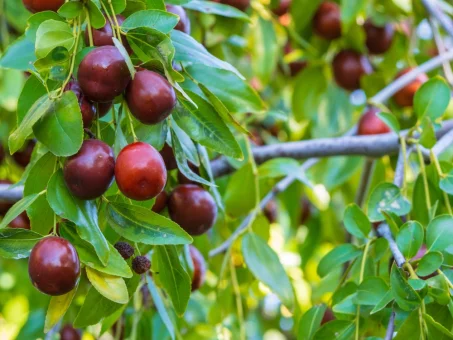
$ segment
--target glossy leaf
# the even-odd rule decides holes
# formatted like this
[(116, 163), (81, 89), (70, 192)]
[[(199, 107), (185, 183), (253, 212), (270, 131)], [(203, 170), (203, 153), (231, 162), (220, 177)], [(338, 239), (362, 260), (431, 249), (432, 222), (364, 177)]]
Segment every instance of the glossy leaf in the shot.
[(335, 248), (323, 257), (318, 266), (317, 271), (318, 275), (322, 277), (326, 276), (330, 272), (334, 269), (346, 262), (353, 260), (362, 254), (361, 250), (355, 246), (351, 244), (344, 244)]
[(179, 19), (175, 14), (158, 10), (145, 10), (136, 12), (127, 18), (122, 25), (122, 29), (126, 31), (130, 29), (141, 27), (147, 27), (158, 30), (165, 34), (170, 33), (173, 28), (177, 25)]
[(108, 299), (112, 301), (120, 304), (124, 304), (129, 301), (129, 297), (127, 288), (126, 284), (123, 279), (123, 278), (102, 273), (89, 267), (86, 267), (87, 276), (90, 282), (97, 291), (102, 295)]
[(2, 229), (6, 228), (11, 221), (12, 221), (29, 207), (44, 193), (39, 193), (37, 194), (32, 194), (23, 198), (19, 201), (14, 204), (8, 211), (2, 220), (0, 224), (0, 229)]
[(34, 103), (38, 101), (42, 97), (47, 94), (46, 88), (42, 83), (36, 76), (32, 74), (27, 80), (23, 88), (20, 96), (18, 100), (17, 111), (17, 118), (18, 124), (20, 124)]
[(363, 239), (368, 237), (368, 235), (371, 231), (371, 224), (367, 217), (359, 207), (355, 204), (350, 204), (347, 208), (345, 212), (344, 219), (344, 223), (345, 227), (349, 233), (356, 237)]
[(442, 253), (436, 251), (434, 252), (429, 252), (422, 257), (417, 267), (416, 271), (417, 275), (422, 276), (427, 276), (439, 269), (443, 262), (443, 257)]
[(226, 17), (233, 18), (245, 21), (249, 21), (247, 14), (240, 10), (228, 5), (211, 1), (205, 1), (193, 0), (183, 5), (184, 8), (204, 13), (208, 14), (212, 14)]
[(294, 305), (294, 295), (291, 283), (277, 255), (272, 248), (258, 236), (252, 233), (247, 233), (242, 240), (242, 253), (247, 266), (254, 276), (269, 287), (281, 300), (284, 305), (291, 309)]
[(43, 236), (33, 231), (28, 230), (24, 229), (11, 229), (10, 228), (6, 229), (0, 230), (0, 256), (4, 258), (11, 259), (18, 259), (27, 258), (35, 244), (41, 240)]
[(415, 291), (409, 284), (406, 279), (402, 270), (395, 265), (394, 264), (391, 271), (390, 280), (391, 288), (396, 302), (397, 302), (400, 308), (407, 311), (411, 311), (419, 306), (421, 301), (419, 295)]
[(75, 41), (73, 33), (71, 27), (65, 22), (54, 20), (47, 20), (42, 23), (39, 27), (36, 34), (35, 50), (37, 58), (43, 58), (51, 51), (55, 48), (60, 46), (64, 47), (68, 50), (71, 50), (74, 45)]
[(46, 316), (45, 323), (44, 332), (49, 332), (63, 317), (70, 306), (74, 296), (76, 295), (77, 287), (68, 293), (60, 296), (55, 296), (51, 297)]
[(444, 79), (438, 76), (433, 78), (432, 78), (421, 86), (417, 91), (414, 98), (414, 110), (419, 119), (425, 116), (429, 117), (432, 121), (443, 115), (450, 101), (451, 96), (449, 87)]
[(325, 305), (318, 305), (309, 309), (302, 317), (299, 323), (298, 340), (309, 340), (313, 339), (315, 332), (319, 329), (322, 320), (327, 309)]
[(423, 227), (419, 222), (415, 221), (409, 221), (402, 226), (396, 236), (396, 242), (400, 250), (406, 259), (410, 259), (416, 255), (423, 243), (424, 235), (424, 231)]
[(257, 177), (252, 164), (248, 163), (232, 175), (228, 183), (224, 196), (225, 208), (229, 215), (236, 216), (240, 216), (247, 213), (257, 206), (259, 197)]
[(374, 222), (381, 221), (385, 219), (382, 211), (390, 212), (396, 214), (397, 216), (401, 216), (409, 213), (411, 206), (410, 202), (403, 196), (400, 190), (396, 185), (389, 183), (380, 183), (372, 192), (368, 201), (368, 215), (371, 221)]
[(385, 297), (389, 290), (389, 286), (382, 278), (378, 277), (366, 277), (357, 290), (357, 294), (354, 300), (353, 300), (355, 304), (360, 305), (365, 305), (374, 306), (378, 304)]

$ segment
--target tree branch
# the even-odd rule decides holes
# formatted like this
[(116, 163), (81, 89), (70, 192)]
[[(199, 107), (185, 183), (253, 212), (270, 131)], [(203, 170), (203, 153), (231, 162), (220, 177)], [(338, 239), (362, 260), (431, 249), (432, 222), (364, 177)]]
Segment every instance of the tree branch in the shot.
[(452, 37), (453, 37), (453, 23), (451, 19), (444, 13), (441, 10), (438, 6), (437, 1), (435, 0), (422, 0), (422, 2), (426, 9), (430, 14), (433, 17), (437, 20), (448, 34)]

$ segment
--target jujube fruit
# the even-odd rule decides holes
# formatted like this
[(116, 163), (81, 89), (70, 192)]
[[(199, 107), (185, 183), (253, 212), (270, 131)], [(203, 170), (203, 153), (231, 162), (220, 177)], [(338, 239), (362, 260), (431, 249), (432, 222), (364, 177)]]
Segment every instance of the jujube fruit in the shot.
[(321, 3), (316, 12), (313, 19), (313, 28), (315, 33), (319, 36), (327, 40), (333, 40), (339, 38), (341, 35), (341, 18), (340, 9), (338, 4), (331, 2), (327, 1), (322, 3)]
[[(114, 36), (112, 27), (110, 21), (106, 16), (106, 24), (101, 29), (96, 29), (92, 28), (92, 32), (93, 44), (95, 46), (114, 46), (113, 38)], [(130, 51), (130, 47), (126, 39), (123, 35), (121, 38), (122, 43), (126, 50)], [(125, 21), (125, 17), (121, 15), (115, 15), (119, 26)], [(86, 45), (89, 45), (89, 34), (88, 27), (85, 31), (85, 41)]]
[[(402, 107), (412, 107), (413, 105), (414, 97), (416, 92), (422, 85), (422, 84), (428, 80), (427, 74), (422, 73), (417, 76), (413, 81), (398, 91), (394, 94), (393, 98), (396, 104)], [(398, 73), (395, 79), (400, 77), (406, 74), (412, 70), (412, 68), (406, 68)]]
[(88, 99), (97, 102), (110, 102), (124, 91), (129, 83), (131, 78), (130, 72), (123, 57), (116, 47), (112, 46), (102, 46), (94, 49), (85, 56), (80, 64), (78, 72), (78, 81), (83, 92)]
[(46, 237), (37, 243), (32, 249), (29, 260), (29, 275), (33, 285), (43, 293), (53, 296), (57, 296), (65, 294), (74, 289), (78, 282), (80, 275), (80, 261), (76, 249), (65, 239), (58, 237)]
[(142, 142), (136, 142), (125, 147), (119, 154), (116, 161), (115, 170), (115, 176), (117, 184), (121, 192), (127, 197), (139, 201), (148, 200), (157, 196), (164, 189), (167, 178), (167, 173), (163, 159), (159, 152), (150, 145)]
[(31, 140), (27, 142), (26, 146), (12, 155), (12, 156), (16, 163), (23, 167), (26, 167), (30, 162), (34, 148), (36, 144), (35, 140)]
[(280, 0), (278, 6), (272, 9), (272, 12), (278, 16), (281, 16), (287, 13), (288, 13), (289, 9), (291, 5), (292, 0)]
[(161, 211), (165, 209), (168, 200), (168, 196), (166, 192), (164, 191), (162, 191), (156, 198), (155, 202), (152, 208), (152, 211), (156, 213), (160, 213)]
[(263, 210), (263, 213), (269, 222), (270, 223), (274, 223), (277, 221), (278, 213), (277, 204), (275, 200), (272, 200), (268, 202)]
[(213, 2), (217, 2), (234, 7), (242, 11), (245, 11), (250, 5), (250, 0), (216, 0)]
[(198, 290), (203, 284), (205, 280), (206, 272), (206, 264), (205, 260), (203, 256), (197, 248), (191, 245), (189, 247), (189, 252), (192, 260), (193, 266), (192, 287), (192, 291)]
[(172, 170), (177, 169), (177, 163), (172, 146), (171, 148), (166, 142), (160, 153), (164, 161), (167, 171), (171, 171)]
[(191, 28), (191, 24), (189, 19), (187, 13), (183, 7), (175, 5), (166, 5), (166, 7), (167, 11), (174, 14), (179, 16), (179, 20), (178, 23), (174, 29), (178, 30), (187, 34), (190, 34)]
[(117, 242), (114, 246), (114, 247), (120, 254), (123, 258), (124, 259), (128, 259), (133, 256), (134, 252), (134, 249), (129, 243), (125, 242)]
[(63, 0), (23, 0), (23, 3), (27, 10), (28, 10), (33, 13), (35, 13), (45, 11), (52, 11), (56, 12), (63, 5), (65, 1)]
[(381, 111), (376, 108), (369, 108), (362, 116), (358, 124), (358, 135), (374, 135), (388, 133), (392, 130), (376, 115)]
[(332, 310), (333, 309), (327, 308), (325, 312), (321, 321), (321, 325), (325, 325), (324, 324), (334, 320), (336, 319), (334, 314)]
[(91, 139), (84, 141), (81, 148), (78, 153), (68, 158), (64, 168), (64, 178), (67, 186), (73, 195), (81, 199), (89, 200), (99, 197), (107, 191), (113, 181), (114, 175), (115, 163), (113, 151), (110, 146), (103, 142), (98, 140)]
[(180, 185), (174, 189), (170, 196), (168, 204), (169, 213), (172, 220), (179, 224), (185, 231), (191, 235), (196, 236), (201, 235), (208, 231), (214, 224), (217, 216), (217, 207), (213, 198), (206, 190), (196, 185), (187, 184), (185, 185)]
[(81, 89), (79, 85), (76, 81), (70, 81), (65, 88), (65, 91), (72, 91), (76, 95), (79, 105), (82, 116), (83, 126), (84, 128), (88, 128), (91, 126), (94, 119), (96, 115), (96, 108), (93, 103), (88, 100), (83, 94)]
[(394, 29), (392, 25), (388, 23), (384, 24), (384, 26), (379, 26), (372, 24), (371, 20), (367, 20), (364, 25), (364, 29), (366, 34), (366, 45), (369, 52), (373, 54), (382, 54), (389, 50), (391, 46), (393, 40), (394, 34)]
[[(288, 65), (290, 70), (290, 74), (293, 78), (295, 76), (304, 69), (306, 68), (307, 64), (308, 63), (304, 60), (296, 60), (288, 63)], [(293, 52), (294, 48), (292, 47), (290, 42), (289, 42), (284, 46), (284, 51), (285, 55), (287, 55)]]
[(151, 263), (149, 259), (147, 257), (143, 256), (138, 256), (134, 258), (132, 262), (132, 267), (135, 273), (136, 272), (138, 274), (143, 274), (147, 272), (150, 268), (151, 267)]
[(126, 92), (126, 98), (131, 114), (144, 124), (156, 124), (167, 118), (171, 113), (176, 104), (176, 95), (174, 90), (170, 83), (162, 76), (155, 72), (147, 70), (143, 70), (136, 73), (134, 78), (130, 83)]
[(26, 213), (27, 212), (23, 212), (19, 215), (9, 223), (9, 227), (11, 228), (20, 229), (24, 229), (31, 230), (30, 221)]
[(332, 64), (334, 77), (338, 85), (343, 88), (350, 91), (355, 90), (360, 88), (360, 80), (363, 75), (372, 73), (372, 67), (368, 59), (368, 58), (353, 50), (343, 50), (336, 55), (333, 60)]
[[(179, 185), (180, 184), (191, 184), (198, 185), (198, 183), (189, 179), (180, 171), (178, 171), (177, 177)], [(189, 162), (188, 164), (190, 169), (195, 173), (195, 174), (200, 175), (200, 172), (199, 167), (198, 167), (192, 163)]]
[(71, 326), (72, 325), (66, 324), (60, 331), (60, 340), (80, 340), (81, 338), (80, 332)]

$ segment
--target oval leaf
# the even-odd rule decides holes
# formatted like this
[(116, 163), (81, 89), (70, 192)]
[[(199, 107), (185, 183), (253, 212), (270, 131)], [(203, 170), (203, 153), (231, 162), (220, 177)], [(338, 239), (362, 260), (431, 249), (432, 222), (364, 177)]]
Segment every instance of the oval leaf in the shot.
[(129, 296), (126, 284), (121, 277), (114, 276), (99, 272), (89, 267), (86, 267), (86, 271), (88, 279), (96, 290), (102, 295), (108, 299), (112, 301), (117, 303), (124, 304), (129, 301)]

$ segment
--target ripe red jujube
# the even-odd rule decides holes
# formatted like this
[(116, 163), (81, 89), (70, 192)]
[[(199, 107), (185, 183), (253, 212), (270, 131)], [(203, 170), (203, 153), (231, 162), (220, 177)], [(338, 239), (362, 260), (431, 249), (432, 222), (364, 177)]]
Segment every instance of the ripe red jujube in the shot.
[(165, 209), (166, 205), (167, 205), (168, 197), (167, 193), (164, 191), (162, 191), (156, 198), (156, 200), (154, 206), (152, 207), (152, 211), (158, 213)]
[(214, 224), (217, 216), (217, 207), (213, 198), (206, 190), (196, 185), (187, 184), (185, 185), (180, 185), (174, 189), (170, 196), (168, 204), (169, 213), (172, 220), (179, 224), (185, 231), (191, 235), (196, 236), (201, 235), (208, 231)]
[(206, 264), (205, 260), (203, 256), (197, 248), (191, 245), (189, 247), (189, 252), (192, 260), (193, 266), (192, 287), (192, 291), (198, 290), (203, 284), (205, 280), (206, 272)]
[(23, 212), (19, 215), (9, 223), (9, 227), (11, 228), (20, 229), (26, 229), (31, 230), (30, 221), (26, 213), (27, 212)]
[(272, 10), (273, 13), (278, 16), (281, 16), (287, 13), (288, 13), (289, 10), (292, 2), (292, 0), (280, 0), (278, 6), (273, 9)]
[(214, 2), (220, 2), (220, 3), (234, 7), (242, 11), (244, 11), (248, 9), (250, 5), (250, 0), (214, 0)]
[(148, 144), (140, 142), (136, 142), (125, 147), (120, 153), (117, 158), (115, 168), (115, 175), (116, 181), (121, 192), (127, 197), (139, 201), (148, 200), (157, 196), (164, 189), (167, 178), (167, 173), (164, 161), (158, 151)]
[(393, 39), (394, 33), (394, 29), (392, 25), (388, 23), (384, 24), (384, 26), (379, 26), (372, 24), (371, 20), (367, 20), (364, 25), (364, 29), (366, 34), (366, 45), (369, 52), (373, 54), (382, 54), (389, 50), (391, 46)]
[(160, 152), (161, 155), (165, 163), (168, 172), (172, 170), (177, 169), (177, 164), (173, 150), (171, 146), (170, 146), (166, 143)]
[(65, 1), (63, 0), (23, 0), (24, 5), (30, 12), (35, 13), (45, 11), (52, 11), (56, 12), (63, 5)]
[(327, 40), (333, 40), (339, 38), (341, 35), (341, 18), (339, 5), (333, 2), (325, 1), (318, 8), (313, 19), (313, 28), (315, 33), (319, 36)]
[(92, 139), (84, 141), (81, 148), (78, 153), (70, 157), (64, 167), (64, 179), (69, 190), (78, 198), (87, 200), (99, 197), (108, 190), (113, 180), (114, 176), (115, 163), (113, 151), (110, 146), (101, 141)]
[(376, 115), (381, 111), (376, 108), (369, 108), (362, 116), (358, 124), (358, 135), (374, 135), (388, 133), (392, 130)]
[(368, 58), (353, 50), (343, 50), (335, 56), (332, 64), (334, 77), (338, 85), (343, 88), (350, 91), (355, 90), (360, 88), (360, 80), (363, 75), (372, 73), (372, 67), (368, 59)]
[(29, 260), (29, 275), (33, 285), (43, 293), (53, 296), (57, 296), (65, 294), (71, 291), (76, 286), (80, 276), (80, 261), (76, 249), (65, 239), (58, 237), (46, 237), (37, 243), (32, 249)]
[[(422, 84), (428, 80), (427, 74), (421, 73), (423, 74), (418, 75), (417, 78), (394, 94), (393, 98), (396, 104), (402, 107), (412, 107), (413, 105), (414, 97), (416, 92), (422, 85)], [(398, 73), (396, 77), (397, 78), (401, 77), (412, 70), (412, 68), (406, 68)]]
[(169, 116), (176, 104), (176, 95), (174, 90), (170, 83), (162, 76), (155, 72), (147, 70), (142, 70), (137, 72), (134, 78), (130, 83), (127, 89), (126, 98), (131, 113), (140, 121), (144, 124), (148, 124), (150, 125), (159, 123)]
[(12, 155), (12, 156), (16, 163), (23, 167), (26, 167), (30, 162), (34, 148), (36, 144), (35, 140), (31, 140), (27, 142), (26, 146)]
[(85, 56), (80, 64), (78, 72), (78, 80), (81, 88), (85, 96), (91, 101), (104, 103), (113, 101), (114, 98), (122, 93), (126, 88), (130, 81), (131, 77), (129, 70), (123, 57), (116, 47), (112, 46), (101, 46), (91, 51)]
[(71, 326), (72, 325), (66, 324), (60, 331), (60, 340), (80, 340), (81, 338), (80, 332)]
[(174, 14), (179, 16), (179, 21), (175, 28), (174, 29), (181, 31), (187, 34), (190, 34), (191, 28), (191, 24), (189, 19), (187, 13), (183, 7), (175, 5), (166, 5), (166, 7), (167, 11)]
[[(111, 24), (108, 18), (106, 18), (106, 24), (101, 29), (96, 29), (92, 28), (93, 46), (114, 46), (113, 38), (114, 36)], [(127, 51), (131, 50), (126, 38), (123, 35), (121, 39), (123, 45)], [(119, 26), (121, 26), (125, 20), (125, 17), (121, 15), (115, 15)], [(89, 45), (89, 34), (88, 27), (85, 31), (85, 41), (86, 45)]]

